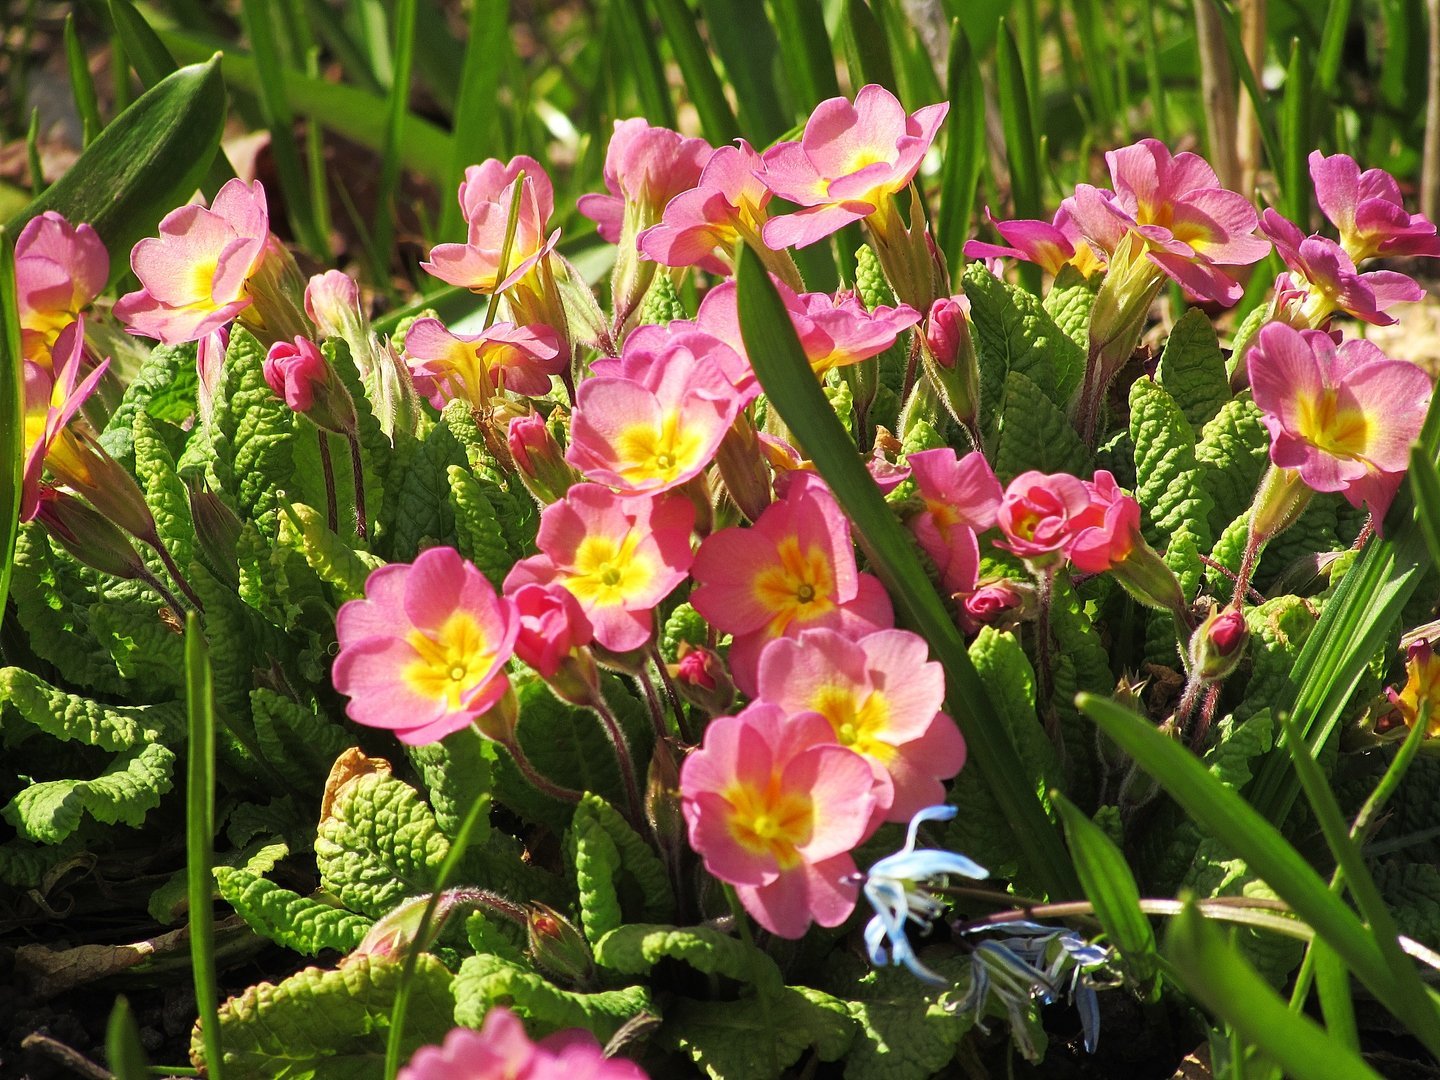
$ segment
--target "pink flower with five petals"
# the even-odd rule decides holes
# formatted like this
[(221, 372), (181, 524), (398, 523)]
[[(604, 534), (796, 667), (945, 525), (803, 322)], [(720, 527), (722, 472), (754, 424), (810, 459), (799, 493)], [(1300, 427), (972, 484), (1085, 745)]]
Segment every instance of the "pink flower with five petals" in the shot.
[(51, 351), (61, 330), (73, 322), (106, 286), (110, 262), (103, 243), (89, 224), (72, 225), (56, 211), (46, 211), (27, 222), (16, 239), (14, 253), (17, 296), (23, 357), (48, 369)]
[(532, 1043), (518, 1017), (508, 1007), (496, 1006), (487, 1011), (481, 1031), (457, 1026), (446, 1037), (442, 1046), (422, 1046), (399, 1072), (396, 1080), (645, 1080), (646, 1074), (638, 1065), (623, 1058), (607, 1058), (591, 1031), (575, 1028), (560, 1031)]
[(1440, 257), (1440, 240), (1435, 225), (1422, 214), (1411, 215), (1404, 207), (1399, 186), (1391, 174), (1379, 169), (1361, 170), (1353, 158), (1343, 154), (1327, 156), (1315, 150), (1309, 157), (1309, 167), (1320, 209), (1340, 232), (1342, 246), (1356, 264), (1373, 257), (1408, 256)]
[(714, 149), (702, 139), (685, 137), (670, 129), (650, 125), (643, 117), (616, 121), (604, 164), (604, 178), (608, 194), (585, 194), (576, 202), (580, 213), (596, 222), (601, 237), (611, 243), (620, 243), (628, 206), (635, 232), (660, 218), (662, 210), (671, 199), (695, 187), (700, 182), (703, 170)]

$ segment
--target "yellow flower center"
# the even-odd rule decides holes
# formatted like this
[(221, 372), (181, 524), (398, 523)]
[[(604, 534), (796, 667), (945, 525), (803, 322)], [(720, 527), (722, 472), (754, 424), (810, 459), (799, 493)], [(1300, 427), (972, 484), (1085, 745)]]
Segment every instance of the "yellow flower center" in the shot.
[(826, 551), (817, 543), (802, 553), (797, 537), (784, 538), (777, 547), (778, 563), (767, 566), (754, 576), (752, 588), (754, 595), (766, 608), (774, 613), (768, 626), (769, 635), (775, 636), (783, 635), (792, 622), (809, 622), (834, 610), (834, 574)]
[(679, 412), (670, 412), (664, 418), (659, 428), (643, 423), (631, 425), (624, 429), (616, 441), (615, 449), (618, 457), (617, 473), (631, 484), (638, 485), (648, 482), (673, 483), (677, 478), (697, 465), (704, 447), (702, 438), (697, 432), (681, 430)]
[(1363, 459), (1369, 443), (1370, 421), (1362, 409), (1351, 407), (1340, 407), (1335, 389), (1327, 389), (1317, 398), (1301, 398), (1298, 425), (1301, 435), (1315, 447), (1337, 458)]
[(419, 656), (404, 669), (403, 677), (417, 693), (429, 698), (443, 700), (450, 710), (460, 709), (468, 693), (493, 668), (494, 654), (478, 622), (468, 612), (456, 611), (434, 632), (413, 629), (405, 638)]
[(722, 796), (730, 805), (729, 832), (737, 843), (754, 854), (772, 858), (781, 870), (791, 869), (802, 861), (797, 848), (810, 840), (814, 824), (814, 802), (807, 794), (780, 791), (778, 775), (772, 775), (764, 790), (751, 784), (736, 783), (722, 792)]
[(619, 541), (609, 536), (587, 536), (578, 546), (574, 560), (575, 570), (561, 582), (583, 604), (600, 607), (620, 606), (629, 598), (649, 585), (655, 575), (651, 558), (637, 555), (640, 538), (632, 529)]
[(883, 692), (873, 691), (864, 695), (863, 699), (853, 686), (830, 684), (818, 689), (809, 702), (810, 709), (821, 714), (830, 724), (841, 744), (862, 755), (884, 763), (894, 756), (894, 748), (880, 739), (889, 724), (889, 708)]

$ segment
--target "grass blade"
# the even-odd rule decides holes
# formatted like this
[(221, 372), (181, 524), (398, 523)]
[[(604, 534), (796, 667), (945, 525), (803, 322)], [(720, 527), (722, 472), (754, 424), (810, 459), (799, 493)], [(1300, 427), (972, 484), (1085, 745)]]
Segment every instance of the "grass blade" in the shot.
[(498, 154), (498, 110), (496, 106), (498, 91), (513, 52), (509, 29), (510, 0), (472, 0), (469, 19), (469, 31), (455, 111), (453, 145), (448, 182), (441, 190), (441, 213), (436, 235), (441, 239), (453, 236), (459, 229), (461, 213), (458, 201), (454, 196), (467, 166)]
[(408, 112), (415, 39), (416, 0), (397, 0), (393, 7), (394, 45), (394, 75), (389, 92), (384, 142), (382, 146), (380, 180), (378, 189), (373, 243), (377, 264), (375, 268), (377, 284), (388, 287), (388, 276), (394, 232), (394, 196), (400, 176), (401, 165), (399, 151), (404, 119)]
[(47, 210), (56, 210), (72, 222), (90, 222), (108, 249), (111, 281), (128, 271), (130, 250), (138, 239), (154, 233), (161, 217), (186, 201), (199, 184), (218, 147), (225, 114), (225, 93), (217, 57), (179, 70), (145, 93), (130, 108), (113, 120), (60, 179), (7, 223), (17, 231), (32, 217)]
[(1164, 81), (1161, 74), (1159, 32), (1156, 22), (1160, 5), (1157, 0), (1143, 0), (1145, 9), (1143, 21), (1143, 52), (1148, 92), (1156, 136), (1168, 144), (1172, 141), (1170, 136), (1169, 113)]
[[(286, 77), (286, 90), (296, 114), (320, 123), (339, 134), (378, 152), (383, 148), (387, 113), (384, 98), (352, 86), (310, 78), (291, 71)], [(449, 181), (447, 170), (452, 157), (453, 138), (441, 128), (414, 115), (407, 115), (401, 128), (401, 157), (406, 167), (443, 184)], [(181, 61), (212, 56), (217, 47), (224, 48), (223, 65), (228, 84), (251, 95), (260, 94), (261, 77), (254, 57), (223, 44), (180, 31), (161, 31), (159, 37)]]
[(1418, 522), (1426, 542), (1431, 558), (1436, 564), (1440, 564), (1440, 474), (1434, 462), (1415, 448), (1411, 454), (1409, 466), (1409, 480), (1416, 506)]
[(861, 86), (872, 83), (882, 85), (899, 96), (899, 87), (885, 31), (865, 0), (845, 0), (842, 23), (842, 44), (853, 92), (858, 91)]
[(803, 354), (786, 310), (757, 257), (746, 248), (739, 253), (737, 271), (739, 313), (745, 347), (769, 400), (803, 445), (866, 544), (872, 566), (882, 579), (904, 620), (925, 638), (946, 670), (950, 709), (971, 748), (970, 768), (977, 769), (1011, 824), (1015, 842), (1030, 873), (1054, 897), (1074, 897), (1080, 887), (1055, 824), (1050, 821), (1004, 725), (972, 665), (960, 634), (928, 581), (902, 529), (861, 462), (853, 443), (829, 406)]
[(746, 0), (699, 0), (710, 42), (723, 64), (728, 81), (734, 87), (742, 129), (759, 146), (767, 145), (790, 127), (793, 116), (787, 112), (774, 76), (775, 58), (779, 47), (768, 19), (754, 17)]
[(38, 108), (32, 109), (26, 137), (27, 163), (32, 194), (37, 198), (47, 190), (38, 144), (39, 132), (39, 123)]
[(1164, 953), (1181, 985), (1209, 1011), (1226, 1022), (1247, 1042), (1278, 1063), (1294, 1080), (1382, 1080), (1359, 1056), (1306, 1017), (1290, 1012), (1280, 997), (1204, 918), (1193, 903), (1188, 903), (1167, 928)]
[(215, 1080), (221, 1080), (223, 1061), (218, 1014), (219, 1001), (216, 983), (213, 906), (214, 882), (212, 874), (213, 856), (215, 780), (214, 763), (215, 723), (213, 681), (206, 641), (196, 612), (187, 614), (185, 646), (188, 735), (186, 800), (187, 872), (191, 957), (197, 1006), (208, 1076)]
[(107, 1024), (106, 1037), (106, 1054), (110, 1070), (118, 1080), (148, 1080), (150, 1069), (140, 1039), (139, 1031), (127, 998), (122, 995), (117, 997)]
[(924, 36), (912, 22), (898, 0), (871, 0), (877, 17), (885, 33), (896, 70), (898, 86), (897, 93), (907, 106), (918, 107), (942, 100), (943, 92), (935, 67), (935, 61), (926, 45)]
[(1421, 1040), (1440, 1042), (1440, 1025), (1427, 1034), (1413, 1027), (1413, 1020), (1433, 1015), (1428, 1002), (1415, 1002), (1408, 979), (1392, 970), (1389, 960), (1360, 919), (1334, 894), (1304, 858), (1267, 819), (1235, 792), (1217, 780), (1193, 754), (1155, 729), (1150, 722), (1112, 700), (1082, 693), (1077, 699), (1078, 706), (1145, 771), (1154, 777), (1195, 823), (1226, 845), (1337, 952), (1351, 970), (1394, 1015), (1407, 1021)]
[(683, 0), (651, 0), (699, 117), (703, 134), (708, 141), (717, 146), (733, 140), (741, 134), (738, 122), (724, 94), (723, 88), (705, 45), (700, 36), (694, 16)]
[(771, 7), (784, 68), (790, 80), (801, 115), (807, 114), (822, 100), (839, 95), (840, 91), (835, 72), (834, 55), (819, 0), (775, 0)]
[(1291, 51), (1282, 103), (1282, 130), (1284, 158), (1279, 168), (1284, 183), (1283, 200), (1287, 216), (1305, 232), (1309, 232), (1311, 192), (1308, 170), (1308, 154), (1313, 147), (1311, 102), (1313, 90), (1308, 63), (1308, 52), (1297, 37), (1291, 40)]
[(15, 546), (19, 530), (18, 515), (20, 508), (24, 449), (24, 402), (22, 348), (12, 241), (6, 229), (0, 227), (0, 613), (4, 612), (8, 598)]
[(945, 154), (941, 177), (942, 198), (937, 221), (937, 240), (954, 280), (958, 279), (964, 264), (963, 246), (970, 237), (981, 168), (985, 158), (985, 110), (984, 89), (976, 56), (969, 39), (957, 19), (952, 24), (946, 95), (951, 107), (946, 120)]
[[(1143, 985), (1154, 979), (1159, 965), (1153, 928), (1140, 906), (1141, 894), (1124, 854), (1111, 838), (1082, 811), (1058, 792), (1051, 791), (1051, 800), (1059, 811), (1081, 885), (1106, 933), (1120, 952), (1132, 976)], [(1152, 997), (1158, 995), (1157, 985), (1152, 987)]]
[(643, 0), (617, 0), (612, 10), (619, 23), (620, 35), (632, 58), (632, 70), (643, 111), (653, 124), (673, 129), (677, 127), (676, 115), (670, 96), (663, 64)]
[(68, 13), (64, 24), (63, 36), (72, 93), (78, 114), (82, 123), (83, 145), (88, 146), (104, 126), (100, 116), (96, 91), (89, 69), (86, 55), (75, 28), (75, 16)]
[(1315, 67), (1315, 85), (1328, 96), (1334, 94), (1340, 68), (1345, 36), (1348, 28), (1353, 0), (1329, 0)]
[[(1008, 157), (1015, 217), (1033, 219), (1042, 217), (1040, 185), (1039, 144), (1030, 107), (1025, 74), (1015, 38), (1002, 18), (997, 44), (997, 78), (1005, 143)], [(1040, 287), (1040, 267), (1026, 262), (1020, 268), (1020, 281), (1030, 291), (1038, 295)]]
[[(1430, 562), (1422, 525), (1414, 519), (1411, 500), (1403, 488), (1390, 509), (1386, 538), (1372, 537), (1329, 601), (1296, 660), (1289, 679), (1271, 706), (1290, 713), (1313, 752), (1325, 743), (1343, 715), (1347, 703), (1364, 676), (1369, 659), (1381, 651), (1406, 602), (1413, 593)], [(1277, 747), (1268, 752), (1246, 793), (1252, 805), (1268, 820), (1283, 824), (1300, 789), (1286, 750)], [(1440, 408), (1432, 404), (1412, 459), (1434, 463), (1440, 456)]]
[(1417, 972), (1405, 957), (1398, 940), (1399, 930), (1372, 877), (1369, 873), (1359, 846), (1352, 838), (1332, 789), (1308, 747), (1287, 715), (1280, 714), (1284, 743), (1292, 758), (1298, 779), (1346, 884), (1403, 994), (1408, 995), (1414, 1010), (1406, 1019), (1417, 1036), (1434, 1053), (1440, 1056), (1440, 1012), (1428, 996)]
[(1359, 1052), (1360, 1042), (1351, 992), (1350, 974), (1334, 951), (1322, 940), (1311, 941), (1309, 948), (1312, 955), (1315, 985), (1326, 1027), (1332, 1036), (1352, 1051)]

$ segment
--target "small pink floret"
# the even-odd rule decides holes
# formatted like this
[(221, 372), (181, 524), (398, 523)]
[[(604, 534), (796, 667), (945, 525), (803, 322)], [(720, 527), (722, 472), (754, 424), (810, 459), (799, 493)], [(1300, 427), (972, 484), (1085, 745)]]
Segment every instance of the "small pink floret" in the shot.
[(1315, 150), (1309, 157), (1309, 167), (1320, 209), (1340, 232), (1342, 245), (1356, 264), (1372, 257), (1420, 256), (1440, 257), (1440, 240), (1435, 225), (1422, 214), (1410, 214), (1404, 207), (1399, 185), (1390, 174), (1380, 169), (1361, 170), (1354, 159), (1344, 154), (1327, 155)]
[(641, 216), (653, 222), (670, 200), (696, 186), (701, 179), (702, 172), (714, 149), (702, 139), (684, 137), (670, 129), (651, 125), (641, 117), (616, 121), (604, 164), (604, 179), (609, 194), (586, 194), (577, 201), (579, 212), (596, 222), (601, 237), (611, 243), (619, 243), (627, 203), (636, 204)]
[(314, 404), (316, 387), (329, 379), (329, 371), (324, 357), (315, 343), (301, 336), (290, 342), (278, 342), (270, 347), (263, 365), (263, 374), (267, 384), (294, 411), (303, 413), (309, 411)]
[(105, 287), (109, 271), (109, 257), (103, 243), (89, 224), (72, 225), (56, 211), (45, 211), (25, 224), (16, 239), (14, 253), (17, 300), (22, 336), (22, 351), (29, 360), (44, 363), (59, 331), (75, 320)]
[(991, 468), (982, 454), (973, 452), (960, 459), (949, 447), (909, 454), (907, 460), (925, 509), (907, 522), (922, 548), (935, 563), (945, 587), (950, 593), (967, 592), (974, 587), (979, 560), (977, 534), (995, 526), (1003, 492)]
[(1036, 565), (1056, 565), (1063, 560), (1065, 550), (1071, 542), (1077, 525), (1089, 511), (1092, 503), (1091, 495), (1082, 481), (1067, 474), (1046, 474), (1032, 470), (1019, 475), (1008, 485), (997, 513), (998, 523), (1005, 537), (997, 545)]
[(718, 275), (730, 274), (734, 248), (743, 235), (754, 235), (762, 227), (771, 195), (757, 175), (764, 167), (760, 156), (743, 138), (733, 146), (721, 146), (709, 157), (695, 187), (674, 196), (665, 206), (661, 221), (638, 234), (637, 245), (643, 256), (672, 267), (695, 266)]
[(398, 1074), (398, 1080), (645, 1080), (646, 1074), (638, 1065), (623, 1058), (607, 1058), (595, 1035), (582, 1029), (566, 1029), (532, 1043), (518, 1017), (508, 1008), (496, 1005), (487, 1012), (481, 1030), (457, 1027), (448, 1034), (441, 1046), (422, 1046)]
[[(505, 164), (494, 158), (468, 168), (459, 189), (459, 201), (467, 228), (466, 242), (436, 245), (421, 267), (442, 281), (483, 294), (502, 292), (531, 272), (553, 249), (560, 231), (545, 235), (554, 209), (553, 185), (543, 167), (534, 159), (520, 154)], [(513, 200), (518, 186), (522, 188), (515, 232), (502, 280), (500, 264)], [(518, 183), (523, 172), (523, 184)]]
[(1104, 469), (1095, 473), (1093, 481), (1084, 485), (1090, 497), (1089, 508), (1071, 523), (1071, 538), (1066, 549), (1067, 556), (1077, 569), (1086, 573), (1101, 573), (1124, 561), (1140, 542), (1141, 509), (1137, 501), (1120, 489), (1113, 475)]
[(515, 642), (515, 655), (545, 678), (554, 676), (565, 658), (574, 650), (588, 645), (593, 638), (593, 629), (580, 604), (570, 592), (557, 585), (525, 584), (508, 594), (518, 614), (520, 626)]

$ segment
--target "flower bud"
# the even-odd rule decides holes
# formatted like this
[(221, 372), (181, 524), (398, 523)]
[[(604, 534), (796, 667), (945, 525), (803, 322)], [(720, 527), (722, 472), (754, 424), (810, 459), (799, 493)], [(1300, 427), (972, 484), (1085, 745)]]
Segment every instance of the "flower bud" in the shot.
[(160, 541), (154, 520), (144, 496), (131, 474), (110, 456), (89, 432), (76, 425), (61, 431), (46, 456), (45, 463), (56, 479), (87, 499), (91, 506), (103, 516), (145, 543), (158, 548)]
[(1034, 589), (1026, 583), (1002, 578), (980, 584), (969, 594), (956, 594), (961, 603), (961, 622), (964, 633), (975, 634), (984, 626), (994, 626), (1001, 629), (1013, 626), (1024, 618), (1034, 603)]
[[(429, 893), (404, 900), (376, 922), (350, 957), (371, 956), (395, 960), (402, 959), (416, 941), (425, 910), (431, 899)], [(470, 888), (457, 888), (444, 891), (440, 895), (428, 928), (428, 937), (432, 942), (439, 935), (448, 920), (456, 913), (476, 906), (486, 894), (482, 891)]]
[(1234, 607), (1213, 610), (1192, 636), (1190, 644), (1191, 667), (1195, 678), (1207, 683), (1217, 682), (1230, 674), (1238, 664), (1243, 655), (1249, 632), (1243, 613)]
[(500, 700), (486, 712), (475, 719), (474, 725), (484, 736), (509, 747), (514, 743), (519, 714), (518, 699), (512, 686), (507, 685), (506, 691)]
[(54, 489), (47, 488), (41, 490), (37, 517), (54, 539), (79, 561), (92, 568), (123, 579), (132, 579), (144, 575), (145, 567), (134, 547), (124, 532), (101, 515), (74, 497)]
[(333, 377), (325, 358), (316, 344), (306, 338), (297, 336), (292, 341), (275, 343), (269, 349), (263, 365), (263, 375), (268, 385), (293, 411), (306, 414), (318, 427), (340, 434), (354, 432), (357, 423), (354, 404), (347, 390)]
[(233, 587), (239, 585), (237, 546), (243, 527), (242, 522), (218, 496), (199, 486), (188, 488), (190, 511), (201, 552), (210, 570)]
[(753, 420), (743, 410), (723, 437), (716, 456), (716, 463), (726, 488), (736, 505), (747, 520), (754, 522), (772, 500), (770, 472)]
[(711, 717), (725, 712), (734, 701), (735, 688), (720, 658), (711, 650), (692, 646), (682, 641), (676, 664), (667, 665), (667, 670), (675, 684), (677, 691), (685, 701), (703, 710)]
[(930, 309), (925, 329), (925, 346), (922, 353), (925, 370), (946, 408), (959, 424), (972, 431), (976, 428), (979, 411), (979, 360), (970, 330), (968, 297), (960, 295), (937, 299)]
[(567, 589), (557, 585), (532, 584), (523, 585), (510, 595), (520, 618), (520, 629), (515, 642), (515, 655), (547, 680), (551, 679), (559, 669), (563, 660), (576, 649), (588, 645), (593, 638), (593, 627), (576, 599)]
[(336, 269), (310, 277), (304, 295), (304, 309), (323, 336), (348, 338), (357, 332), (364, 322), (358, 283), (353, 278)]
[(679, 768), (676, 751), (669, 737), (656, 741), (649, 766), (644, 800), (646, 817), (663, 850), (673, 855), (683, 850), (686, 827), (682, 811)]
[(595, 974), (593, 954), (588, 943), (574, 924), (557, 911), (539, 902), (531, 902), (527, 920), (528, 949), (536, 965), (548, 974), (572, 985), (587, 986)]
[(580, 480), (580, 475), (564, 460), (564, 451), (545, 421), (536, 411), (511, 419), (507, 433), (507, 444), (522, 481), (535, 499), (543, 506), (559, 501), (571, 487)]

